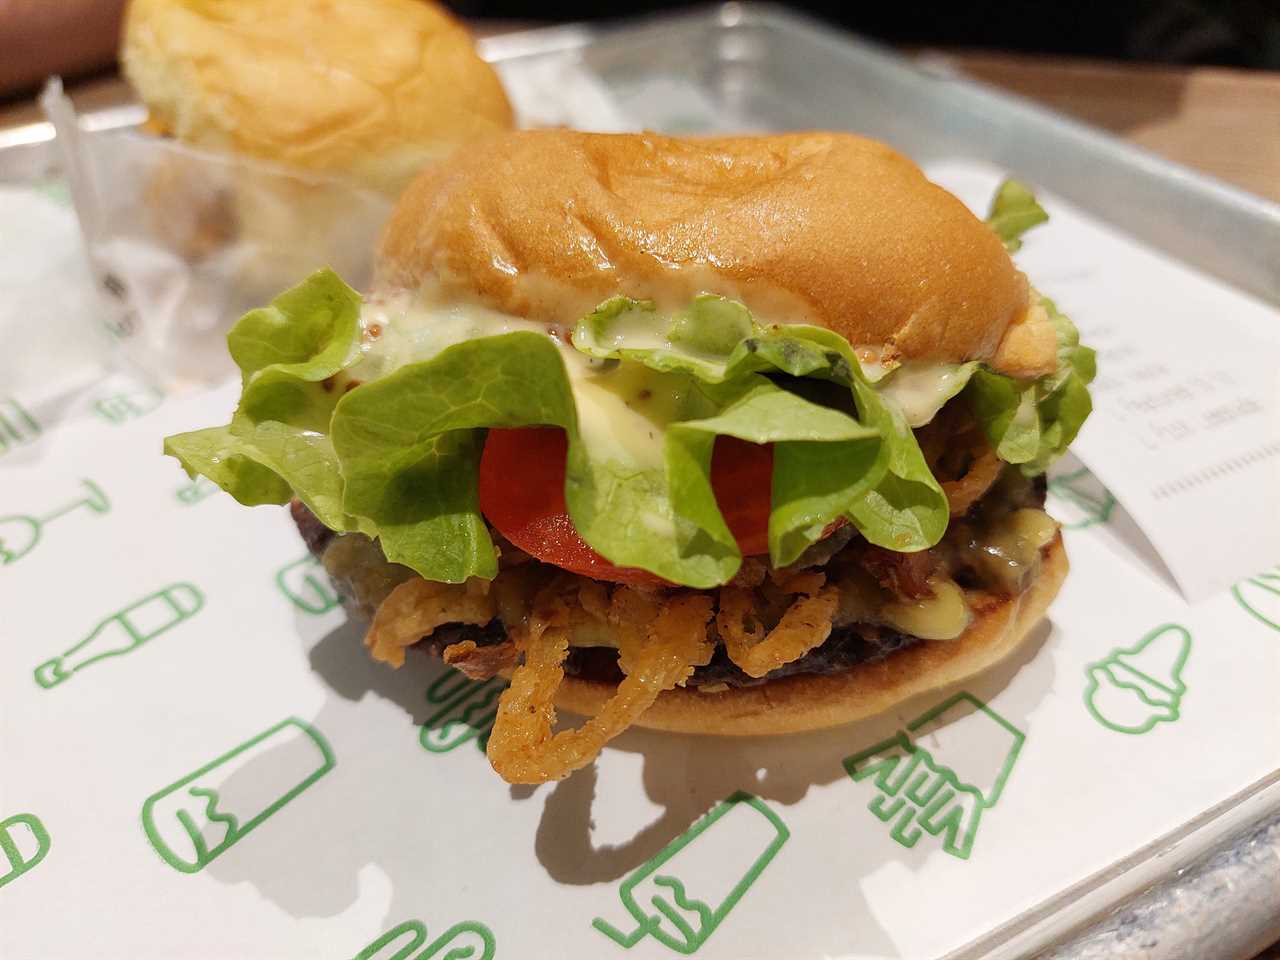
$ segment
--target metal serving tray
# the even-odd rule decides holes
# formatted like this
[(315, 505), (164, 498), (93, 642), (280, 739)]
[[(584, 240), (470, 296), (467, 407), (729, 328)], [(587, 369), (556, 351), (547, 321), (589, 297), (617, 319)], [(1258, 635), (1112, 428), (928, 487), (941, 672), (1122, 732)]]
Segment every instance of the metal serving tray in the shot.
[[(1280, 206), (1126, 144), (1103, 132), (965, 79), (942, 63), (911, 62), (885, 49), (778, 7), (730, 3), (671, 17), (600, 27), (575, 24), (484, 39), (481, 52), (493, 62), (574, 61), (626, 105), (628, 119), (653, 129), (671, 131), (670, 108), (657, 113), (653, 97), (629, 96), (659, 75), (676, 81), (672, 89), (694, 89), (705, 108), (680, 124), (681, 132), (821, 128), (850, 129), (887, 141), (919, 161), (964, 158), (1019, 172), (1130, 236), (1266, 301), (1280, 305)], [(1132, 956), (1140, 943), (1143, 958), (1243, 958), (1280, 935), (1280, 777), (1278, 773), (1126, 859), (955, 952), (948, 958), (1050, 956), (1056, 960)], [(0, 132), (0, 181), (29, 181), (57, 175), (52, 126), (38, 123)], [(130, 127), (142, 121), (142, 108), (128, 105), (88, 114), (81, 121), (91, 131)]]

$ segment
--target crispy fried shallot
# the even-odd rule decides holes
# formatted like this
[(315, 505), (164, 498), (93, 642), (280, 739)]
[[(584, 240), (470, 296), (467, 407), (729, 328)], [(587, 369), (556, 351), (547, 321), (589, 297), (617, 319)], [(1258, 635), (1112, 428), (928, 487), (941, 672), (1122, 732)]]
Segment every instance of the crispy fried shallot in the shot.
[(739, 588), (726, 587), (720, 591), (720, 603), (716, 626), (730, 658), (749, 676), (759, 678), (780, 667), (797, 659), (824, 642), (831, 633), (833, 618), (838, 608), (839, 592), (835, 587), (824, 587), (825, 575), (814, 573), (794, 575), (785, 583), (785, 588), (802, 594), (787, 609), (775, 627), (767, 633), (756, 612), (752, 594)]
[(569, 616), (563, 584), (554, 584), (540, 593), (528, 622), (513, 632), (517, 650), (524, 658), (513, 674), (509, 688), (502, 695), (487, 753), (496, 772), (510, 783), (540, 783), (563, 778), (593, 761), (605, 744), (635, 722), (661, 693), (687, 681), (695, 666), (708, 664), (715, 647), (706, 634), (711, 614), (711, 599), (704, 595), (686, 594), (670, 597), (661, 611), (650, 597), (625, 587), (614, 591), (609, 616), (618, 628), (619, 664), (626, 676), (599, 713), (578, 728), (551, 734), (556, 718), (554, 697), (563, 679), (563, 663), (567, 654)]
[(491, 621), (495, 612), (488, 581), (472, 578), (464, 584), (449, 584), (414, 578), (397, 585), (378, 608), (364, 642), (374, 658), (396, 667), (402, 666), (405, 658), (405, 649), (432, 633), (439, 626), (449, 623), (459, 623), (483, 626)]
[(486, 680), (515, 667), (517, 660), (515, 645), (510, 641), (479, 646), (474, 640), (465, 640), (445, 647), (441, 655), (444, 662), (454, 667), (473, 680)]

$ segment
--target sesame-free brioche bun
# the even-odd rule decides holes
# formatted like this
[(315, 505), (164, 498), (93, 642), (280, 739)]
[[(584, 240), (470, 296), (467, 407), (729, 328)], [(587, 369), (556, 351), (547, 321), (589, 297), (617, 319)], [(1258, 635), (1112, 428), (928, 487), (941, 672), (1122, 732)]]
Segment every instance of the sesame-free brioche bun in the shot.
[(468, 31), (441, 8), (425, 0), (131, 0), (126, 15), (121, 55), (125, 73), (148, 108), (153, 127), (193, 146), (236, 153), (316, 172), (344, 176), (383, 192), (397, 194), (425, 164), (450, 152), (458, 143), (512, 127), (512, 111), (494, 70), (478, 56)]
[(607, 297), (620, 293), (677, 308), (702, 291), (743, 300), (761, 322), (806, 322), (831, 328), (875, 358), (955, 362), (977, 359), (1012, 377), (1038, 377), (1055, 369), (1054, 329), (996, 235), (951, 194), (930, 182), (916, 165), (884, 144), (848, 134), (821, 132), (715, 138), (681, 138), (644, 134), (596, 134), (551, 129), (498, 135), (423, 172), (404, 193), (384, 232), (377, 282), (383, 290), (431, 287), (444, 294), (473, 299), (508, 313), (559, 325), (574, 323)]
[[(1069, 571), (1060, 533), (1042, 549), (1038, 574), (1021, 595), (1009, 599), (968, 592), (975, 619), (966, 631), (954, 640), (920, 641), (878, 662), (858, 665), (834, 675), (796, 675), (753, 686), (706, 694), (693, 688), (677, 688), (663, 693), (635, 725), (672, 732), (746, 736), (794, 733), (842, 725), (881, 714), (913, 696), (963, 681), (984, 671), (1015, 652), (1042, 619)], [(615, 691), (615, 684), (566, 676), (556, 696), (556, 707), (585, 716), (595, 716)]]

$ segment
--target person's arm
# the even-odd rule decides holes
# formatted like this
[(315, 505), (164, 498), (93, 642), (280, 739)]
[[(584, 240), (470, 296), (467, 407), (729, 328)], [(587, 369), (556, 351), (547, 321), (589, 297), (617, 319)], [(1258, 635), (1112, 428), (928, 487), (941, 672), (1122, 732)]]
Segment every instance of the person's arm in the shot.
[(51, 74), (75, 75), (111, 65), (115, 61), (124, 0), (0, 0), (0, 96), (34, 87)]

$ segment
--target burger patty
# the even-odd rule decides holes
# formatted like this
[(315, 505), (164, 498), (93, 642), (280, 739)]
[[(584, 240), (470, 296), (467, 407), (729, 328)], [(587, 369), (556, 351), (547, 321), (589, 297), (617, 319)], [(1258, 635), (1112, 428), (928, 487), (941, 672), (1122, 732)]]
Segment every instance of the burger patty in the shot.
[[(963, 517), (955, 517), (947, 541), (929, 551), (906, 555), (871, 546), (847, 528), (840, 535), (815, 545), (797, 565), (820, 569), (838, 558), (845, 563), (850, 557), (889, 594), (904, 603), (929, 595), (929, 576), (943, 561), (958, 584), (965, 588), (991, 588), (989, 567), (965, 561), (989, 551), (982, 538), (984, 512), (1043, 506), (1045, 495), (1044, 477), (1026, 481), (1019, 476), (993, 488), (986, 502), (975, 504)], [(919, 638), (879, 623), (836, 623), (827, 639), (800, 657), (754, 679), (730, 659), (723, 644), (718, 644), (711, 662), (694, 670), (686, 685), (707, 690), (753, 686), (796, 674), (832, 675), (862, 664), (877, 662), (923, 641)], [(378, 586), (363, 598), (348, 578), (333, 577), (335, 588), (346, 603), (368, 618), (386, 594), (413, 573), (386, 560), (376, 542), (367, 541), (357, 562), (365, 566)], [(417, 645), (438, 657), (450, 645), (471, 641), (483, 649), (507, 642), (509, 633), (498, 616), (483, 626), (455, 623), (440, 626)], [(615, 648), (604, 646), (571, 646), (564, 666), (566, 674), (604, 682), (619, 682), (622, 677)], [(310, 552), (319, 560), (338, 539), (361, 535), (337, 534), (324, 527), (309, 509), (296, 500), (290, 505), (293, 519)]]

